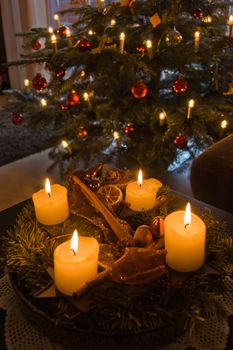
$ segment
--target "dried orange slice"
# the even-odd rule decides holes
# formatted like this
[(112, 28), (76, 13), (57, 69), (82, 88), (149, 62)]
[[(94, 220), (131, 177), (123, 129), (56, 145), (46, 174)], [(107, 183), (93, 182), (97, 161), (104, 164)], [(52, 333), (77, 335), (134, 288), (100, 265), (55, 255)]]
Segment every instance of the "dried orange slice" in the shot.
[(98, 193), (106, 202), (112, 206), (114, 206), (118, 204), (122, 201), (123, 195), (121, 189), (115, 185), (108, 184), (110, 185), (104, 185), (99, 188)]

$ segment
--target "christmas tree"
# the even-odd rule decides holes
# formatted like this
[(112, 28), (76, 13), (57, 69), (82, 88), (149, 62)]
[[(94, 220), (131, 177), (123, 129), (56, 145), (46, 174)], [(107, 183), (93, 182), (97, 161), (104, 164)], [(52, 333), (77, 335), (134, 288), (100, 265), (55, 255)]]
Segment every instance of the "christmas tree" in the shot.
[[(56, 164), (60, 165), (62, 172), (74, 167), (79, 159), (106, 161), (110, 159), (124, 163), (133, 162), (144, 166), (150, 164), (165, 168), (185, 151), (192, 157), (201, 149), (232, 132), (233, 128), (232, 74), (233, 70), (233, 16), (229, 16), (229, 1), (213, 1), (159, 0), (107, 2), (98, 0), (95, 6), (90, 6), (85, 3), (83, 7), (64, 11), (55, 15), (57, 28), (34, 28), (30, 31), (22, 34), (25, 38), (27, 53), (23, 54), (21, 61), (9, 63), (19, 65), (39, 63), (47, 72), (49, 79), (41, 71), (23, 91), (15, 91), (10, 100), (10, 107), (15, 116), (21, 117), (25, 115), (31, 126), (38, 127), (49, 124), (56, 131), (57, 142), (51, 154)], [(77, 21), (69, 27), (62, 24), (62, 16), (69, 11), (76, 15)]]

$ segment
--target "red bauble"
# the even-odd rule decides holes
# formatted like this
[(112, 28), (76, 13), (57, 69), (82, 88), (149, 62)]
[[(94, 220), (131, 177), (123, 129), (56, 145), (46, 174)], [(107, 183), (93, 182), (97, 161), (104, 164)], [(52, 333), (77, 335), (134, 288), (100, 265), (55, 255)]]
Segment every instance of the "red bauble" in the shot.
[(183, 78), (177, 78), (173, 84), (172, 86), (173, 90), (176, 94), (180, 94), (184, 93), (187, 89), (188, 85), (187, 86), (187, 81)]
[(61, 78), (65, 76), (66, 72), (66, 70), (61, 68), (61, 69), (56, 70), (55, 73), (57, 78)]
[(13, 124), (18, 125), (19, 125), (23, 122), (23, 118), (22, 114), (14, 113), (12, 115), (12, 120)]
[(173, 143), (177, 148), (182, 149), (188, 148), (187, 147), (187, 139), (185, 135), (177, 135), (173, 141)]
[(37, 40), (33, 43), (32, 48), (34, 50), (39, 50), (41, 47), (41, 42), (38, 40)]
[(84, 127), (80, 127), (77, 131), (76, 133), (77, 137), (82, 138), (86, 138), (88, 135), (88, 130)]
[(139, 46), (141, 47), (137, 47), (136, 50), (138, 53), (145, 54), (143, 53), (147, 52), (147, 48), (146, 50), (145, 46)]
[(65, 104), (60, 104), (60, 108), (62, 111), (70, 109), (69, 108), (69, 106)]
[(92, 50), (93, 45), (89, 40), (85, 39), (80, 39), (79, 41), (78, 39), (77, 45), (80, 51), (88, 51)]
[(143, 81), (139, 81), (132, 86), (131, 91), (134, 97), (138, 99), (142, 99), (143, 98), (147, 95), (147, 91), (148, 91), (147, 87), (144, 83)]
[(74, 106), (78, 103), (80, 99), (78, 94), (77, 94), (75, 90), (73, 90), (68, 94), (67, 98), (67, 102), (68, 106)]
[(135, 128), (133, 124), (129, 123), (128, 123), (124, 126), (123, 130), (124, 134), (128, 136), (132, 135), (133, 133), (134, 135), (135, 129)]
[(197, 8), (193, 10), (193, 17), (196, 19), (201, 19), (203, 17), (203, 13), (201, 9), (199, 8)]
[(64, 26), (59, 27), (58, 31), (57, 31), (59, 36), (62, 38), (62, 37), (66, 37), (68, 27), (63, 25)]
[(39, 73), (33, 78), (32, 83), (33, 87), (37, 90), (41, 92), (41, 91), (45, 89), (47, 85), (47, 82), (45, 78), (41, 76), (41, 74)]

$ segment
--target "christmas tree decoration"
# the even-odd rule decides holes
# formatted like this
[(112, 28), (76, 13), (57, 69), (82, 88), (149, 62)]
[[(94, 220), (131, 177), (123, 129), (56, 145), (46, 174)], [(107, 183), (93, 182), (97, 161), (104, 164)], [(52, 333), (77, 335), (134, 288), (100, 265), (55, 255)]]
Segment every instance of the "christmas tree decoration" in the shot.
[(111, 27), (114, 27), (116, 24), (116, 20), (115, 19), (111, 19), (110, 23)]
[(52, 35), (54, 32), (53, 28), (51, 27), (52, 26), (48, 27), (48, 33)]
[(228, 31), (230, 39), (232, 36), (233, 38), (233, 15), (231, 15), (229, 16), (228, 25)]
[(228, 121), (224, 119), (224, 120), (221, 121), (220, 125), (222, 129), (226, 129), (228, 125)]
[(142, 45), (143, 46), (136, 47), (136, 51), (141, 54), (143, 55), (146, 53), (144, 52), (148, 52), (147, 51), (146, 47)]
[(40, 41), (38, 40), (37, 40), (33, 42), (32, 47), (33, 50), (39, 50), (41, 47), (42, 46)]
[(69, 28), (67, 28), (66, 33), (66, 37), (68, 41), (68, 46), (70, 49), (73, 45), (71, 36), (71, 32)]
[(146, 43), (147, 50), (149, 59), (152, 60), (154, 56), (152, 44), (152, 41), (151, 40), (147, 40)]
[(69, 144), (66, 140), (62, 140), (61, 144), (64, 149), (71, 155), (72, 154), (72, 150)]
[(73, 90), (68, 94), (67, 98), (67, 102), (68, 106), (75, 106), (79, 101), (80, 100), (79, 96), (75, 90)]
[(152, 242), (153, 238), (150, 226), (146, 225), (141, 225), (139, 226), (138, 226), (135, 232), (134, 237), (135, 242), (137, 246), (142, 247), (146, 246), (147, 245)]
[(12, 120), (13, 124), (18, 126), (18, 125), (22, 124), (23, 120), (23, 118), (22, 114), (17, 113), (13, 113), (12, 116)]
[(174, 47), (178, 45), (182, 42), (183, 38), (180, 32), (175, 29), (177, 28), (174, 28), (174, 29), (170, 31), (166, 34), (165, 39), (166, 44), (170, 47)]
[(55, 73), (57, 78), (63, 78), (65, 76), (66, 72), (66, 70), (61, 68), (55, 71)]
[(60, 23), (58, 14), (54, 14), (54, 20), (56, 24), (57, 28), (61, 27), (60, 26)]
[(150, 23), (152, 24), (153, 28), (156, 28), (161, 22), (161, 20), (158, 13), (157, 12), (151, 17), (150, 18)]
[(57, 52), (57, 39), (55, 34), (52, 34), (51, 37), (51, 42), (55, 52)]
[(187, 119), (190, 119), (191, 117), (191, 111), (195, 104), (195, 101), (192, 99), (190, 99), (188, 103), (188, 106)]
[(122, 55), (124, 52), (125, 38), (125, 34), (123, 31), (120, 35), (119, 40), (120, 38), (119, 51)]
[(69, 109), (69, 106), (65, 104), (60, 104), (60, 106), (59, 106), (62, 111), (65, 111)]
[(147, 95), (148, 89), (144, 82), (143, 81), (139, 81), (133, 85), (131, 89), (131, 91), (134, 97), (138, 99), (142, 99), (143, 98)]
[(203, 11), (199, 8), (195, 8), (197, 9), (194, 9), (192, 14), (195, 19), (201, 19), (203, 16)]
[(88, 40), (84, 38), (79, 40), (78, 41), (78, 42), (74, 45), (78, 47), (80, 51), (91, 51), (93, 47), (93, 44)]
[(79, 138), (83, 139), (87, 137), (88, 135), (88, 129), (82, 126), (83, 127), (78, 128), (78, 130), (76, 132), (76, 136)]
[(42, 98), (40, 102), (42, 107), (46, 107), (47, 105), (47, 100), (43, 98)]
[(130, 136), (134, 134), (135, 132), (135, 127), (132, 123), (128, 123), (124, 126), (123, 131), (126, 136)]
[(67, 29), (68, 30), (70, 29), (66, 26), (62, 25), (63, 26), (60, 26), (57, 32), (60, 37), (62, 38), (66, 37), (67, 33)]
[(30, 86), (30, 81), (28, 79), (24, 79), (24, 87), (27, 88)]
[(187, 91), (188, 86), (187, 82), (183, 77), (182, 79), (181, 77), (176, 79), (172, 86), (173, 91), (177, 94), (182, 94)]
[(195, 31), (194, 34), (195, 51), (197, 53), (199, 50), (200, 36), (200, 31), (198, 30), (199, 31)]
[(167, 115), (166, 117), (166, 113), (167, 112), (163, 111), (159, 113), (159, 120), (160, 126), (163, 126), (165, 123), (166, 119)]
[(203, 22), (208, 24), (212, 23), (212, 19), (211, 16), (206, 16), (202, 18), (202, 20)]
[(34, 88), (40, 92), (44, 90), (47, 86), (47, 82), (45, 78), (39, 73), (33, 78), (32, 83), (33, 88)]
[(173, 143), (176, 147), (180, 149), (184, 149), (187, 148), (187, 137), (185, 135), (179, 134), (181, 135), (177, 135), (173, 141)]

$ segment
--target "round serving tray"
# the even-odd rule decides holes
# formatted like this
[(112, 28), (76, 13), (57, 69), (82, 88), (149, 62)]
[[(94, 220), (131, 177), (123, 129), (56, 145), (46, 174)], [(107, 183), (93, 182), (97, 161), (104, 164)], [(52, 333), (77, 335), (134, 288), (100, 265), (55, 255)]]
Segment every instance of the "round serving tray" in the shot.
[(53, 314), (53, 304), (56, 299), (56, 305), (59, 301), (55, 298), (35, 298), (27, 293), (24, 288), (19, 284), (16, 274), (9, 274), (11, 284), (20, 303), (23, 312), (27, 319), (31, 322), (46, 336), (56, 343), (64, 346), (68, 349), (83, 350), (81, 349), (89, 350), (99, 349), (118, 350), (141, 349), (145, 350), (157, 349), (161, 346), (169, 343), (173, 341), (182, 333), (182, 329), (178, 329), (173, 326), (160, 327), (159, 329), (146, 329), (140, 332), (134, 333), (117, 333), (111, 334), (98, 331), (91, 331), (84, 328), (78, 328), (74, 324), (58, 323)]

